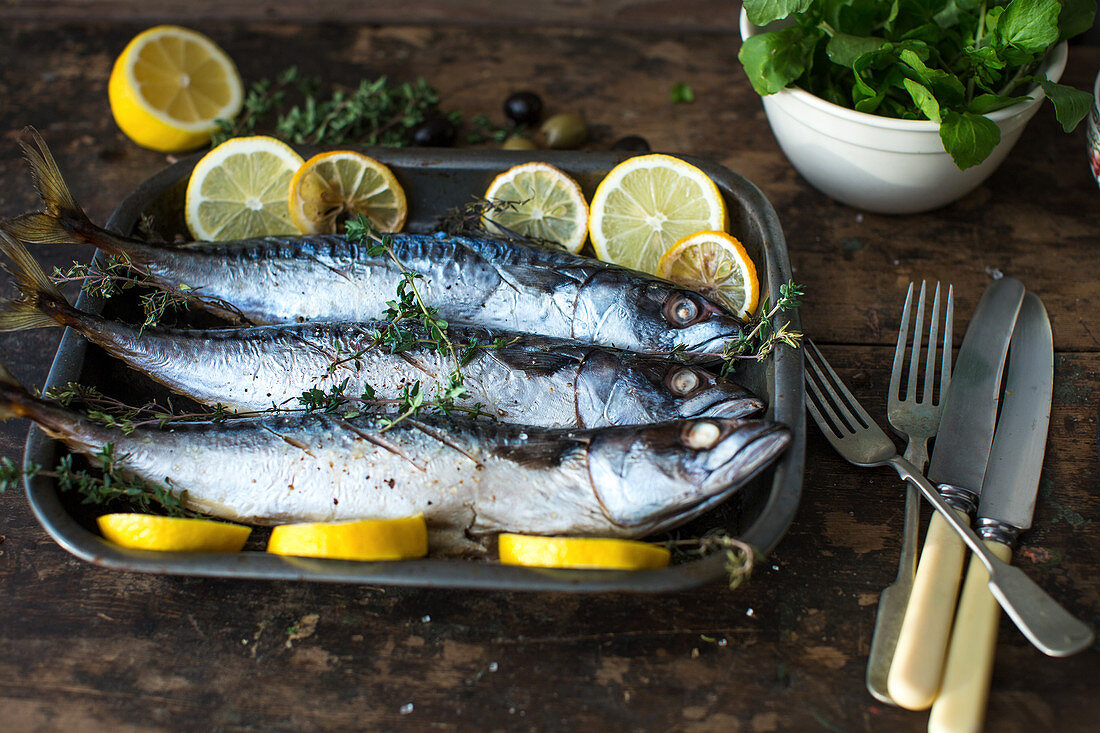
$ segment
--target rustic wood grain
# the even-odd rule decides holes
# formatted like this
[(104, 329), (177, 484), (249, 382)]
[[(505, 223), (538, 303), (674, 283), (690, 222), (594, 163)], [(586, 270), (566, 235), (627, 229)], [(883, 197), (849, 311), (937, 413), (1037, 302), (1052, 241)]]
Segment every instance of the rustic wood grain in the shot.
[[(882, 706), (865, 693), (863, 678), (878, 593), (895, 573), (903, 489), (889, 471), (850, 468), (810, 428), (804, 500), (789, 534), (747, 585), (732, 593), (720, 585), (659, 597), (495, 593), (146, 576), (102, 570), (75, 559), (51, 541), (34, 519), (21, 492), (0, 494), (0, 717), (10, 730), (370, 729), (421, 728), (676, 730), (697, 731), (924, 730), (927, 716)], [(979, 191), (940, 212), (906, 217), (873, 216), (833, 203), (806, 185), (785, 161), (736, 62), (737, 41), (729, 35), (393, 26), (377, 28), (306, 24), (224, 24), (201, 26), (236, 58), (247, 80), (271, 75), (292, 62), (341, 84), (384, 73), (402, 80), (424, 75), (441, 90), (445, 106), (501, 118), (500, 103), (515, 88), (536, 88), (553, 110), (580, 110), (594, 127), (593, 150), (624, 134), (642, 134), (658, 149), (712, 158), (744, 174), (768, 195), (784, 224), (798, 281), (808, 284), (805, 325), (871, 411), (882, 416), (885, 384), (904, 286), (913, 278), (947, 279), (956, 285), (959, 336), (993, 269), (1019, 276), (1044, 299), (1053, 319), (1057, 350), (1055, 404), (1035, 528), (1023, 536), (1015, 561), (1076, 615), (1100, 623), (1100, 560), (1096, 406), (1100, 396), (1100, 323), (1096, 323), (1098, 195), (1084, 162), (1082, 134), (1064, 135), (1044, 109), (1007, 162)], [(0, 30), (6, 63), (0, 66), (0, 217), (16, 213), (36, 203), (13, 142), (24, 124), (39, 126), (91, 216), (102, 223), (125, 193), (165, 164), (166, 157), (133, 147), (114, 127), (106, 105), (106, 82), (114, 57), (141, 25), (7, 23)], [(1066, 660), (1046, 659), (1002, 622), (987, 728), (1000, 731), (1091, 731), (1100, 712), (1092, 687), (1100, 669), (1096, 649)], [(59, 332), (0, 335), (0, 357), (27, 384), (42, 384)], [(1084, 88), (1100, 63), (1100, 48), (1075, 48), (1064, 79)], [(0, 456), (19, 458), (26, 423), (0, 423)], [(698, 102), (673, 107), (667, 92), (678, 81), (693, 86)], [(53, 265), (89, 255), (63, 247), (37, 250)]]

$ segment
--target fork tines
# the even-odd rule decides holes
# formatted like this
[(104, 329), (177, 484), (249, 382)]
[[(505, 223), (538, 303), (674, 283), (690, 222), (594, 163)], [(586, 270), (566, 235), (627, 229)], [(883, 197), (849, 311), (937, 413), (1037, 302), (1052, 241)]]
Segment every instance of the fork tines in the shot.
[(841, 439), (873, 424), (873, 420), (848, 390), (813, 342), (806, 338), (805, 359), (810, 368), (806, 373), (806, 382), (810, 389), (807, 395), (807, 407), (815, 421), (823, 430), (827, 424), (834, 434), (826, 437)]
[(916, 388), (920, 367), (920, 356), (924, 334), (924, 324), (926, 293), (926, 282), (922, 280), (919, 293), (912, 332), (914, 340), (911, 350), (904, 396), (900, 392), (901, 379), (904, 362), (903, 355), (909, 340), (909, 326), (912, 320), (912, 303), (914, 283), (910, 283), (903, 310), (890, 379), (889, 392), (891, 401), (903, 400), (908, 402), (941, 404), (950, 380), (950, 376), (953, 311), (953, 287), (948, 285), (946, 311), (944, 321), (943, 353), (941, 358), (939, 388), (937, 393), (935, 386), (937, 348), (941, 342), (938, 338), (940, 324), (941, 294), (940, 282), (936, 283), (925, 350), (926, 354), (923, 393), (920, 399), (916, 399)]

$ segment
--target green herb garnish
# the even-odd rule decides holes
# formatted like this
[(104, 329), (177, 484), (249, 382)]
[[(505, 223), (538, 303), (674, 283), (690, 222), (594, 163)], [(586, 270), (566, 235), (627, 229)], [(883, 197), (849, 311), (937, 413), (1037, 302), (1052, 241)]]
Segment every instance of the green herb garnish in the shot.
[(673, 104), (689, 104), (694, 102), (695, 96), (693, 89), (685, 83), (676, 83), (671, 89), (670, 94), (670, 99)]
[(1089, 93), (1053, 82), (1036, 73), (1053, 46), (1092, 27), (1097, 0), (897, 0), (878, 2), (867, 0), (744, 0), (749, 21), (760, 27), (785, 18), (791, 25), (747, 38), (738, 55), (755, 90), (764, 96), (794, 85), (830, 102), (870, 114), (939, 123), (941, 143), (961, 170), (983, 162), (1000, 140), (999, 127), (985, 115), (1029, 98), (1029, 90), (1040, 85), (1054, 106), (1055, 115), (1065, 131), (1071, 131), (1086, 115), (1092, 98)]

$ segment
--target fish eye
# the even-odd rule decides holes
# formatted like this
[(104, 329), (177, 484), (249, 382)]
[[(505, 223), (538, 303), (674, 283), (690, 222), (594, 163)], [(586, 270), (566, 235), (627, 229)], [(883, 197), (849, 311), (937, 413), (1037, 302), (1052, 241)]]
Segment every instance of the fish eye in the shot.
[(668, 322), (675, 327), (683, 328), (691, 325), (700, 320), (705, 313), (704, 309), (692, 298), (684, 293), (673, 296), (665, 306), (665, 315)]
[(700, 450), (707, 450), (712, 448), (717, 444), (722, 432), (719, 425), (710, 421), (698, 421), (686, 427), (683, 434), (683, 443), (690, 448)]
[(684, 396), (689, 394), (697, 389), (701, 381), (699, 375), (691, 369), (687, 368), (679, 368), (670, 372), (666, 381), (667, 387), (675, 394), (679, 396)]

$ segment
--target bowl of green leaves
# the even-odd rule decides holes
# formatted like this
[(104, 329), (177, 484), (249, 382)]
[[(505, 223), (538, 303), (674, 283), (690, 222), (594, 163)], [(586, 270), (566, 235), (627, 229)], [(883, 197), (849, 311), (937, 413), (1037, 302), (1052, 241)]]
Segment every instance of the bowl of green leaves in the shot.
[(1058, 83), (1067, 61), (1067, 39), (1090, 28), (1097, 10), (1093, 0), (744, 0), (741, 16), (742, 47), (738, 56), (752, 85), (761, 96), (769, 123), (787, 158), (809, 183), (838, 201), (874, 212), (901, 214), (931, 210), (953, 202), (980, 185), (1002, 162), (1044, 100), (1049, 98), (1063, 130), (1070, 133), (1088, 112), (1092, 94)]

